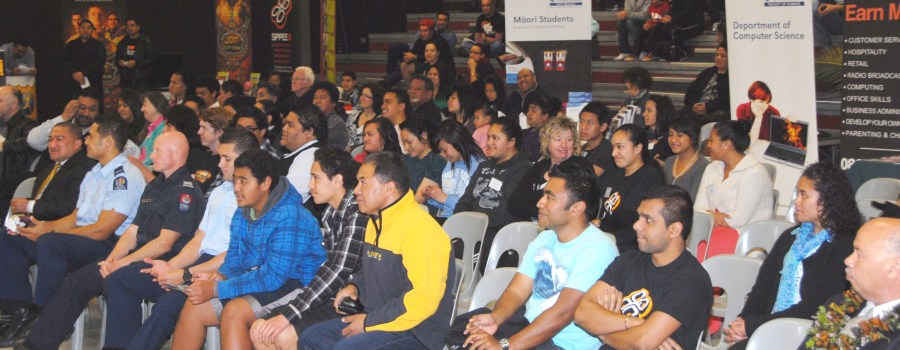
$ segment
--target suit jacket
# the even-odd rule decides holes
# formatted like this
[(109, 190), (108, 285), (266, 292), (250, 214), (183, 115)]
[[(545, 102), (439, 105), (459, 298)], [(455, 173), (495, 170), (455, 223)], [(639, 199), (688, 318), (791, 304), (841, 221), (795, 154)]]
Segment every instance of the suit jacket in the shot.
[(7, 127), (6, 134), (2, 135), (7, 139), (3, 143), (3, 173), (2, 177), (10, 177), (21, 174), (27, 173), (32, 161), (38, 156), (38, 153), (27, 144), (27, 135), (38, 123), (26, 117), (23, 110), (20, 110), (6, 122)]
[[(35, 201), (33, 209), (33, 215), (40, 220), (56, 220), (72, 213), (75, 208), (79, 195), (81, 183), (87, 173), (97, 162), (92, 159), (87, 158), (83, 151), (79, 151), (63, 164), (46, 188), (41, 199)], [(52, 163), (41, 169), (37, 174), (31, 198), (35, 198), (40, 186), (49, 175), (56, 163)]]
[[(896, 331), (889, 332), (885, 335), (891, 340), (887, 341), (881, 341), (867, 344), (867, 345), (860, 348), (863, 350), (893, 350), (900, 349), (900, 332)], [(840, 305), (843, 301), (843, 291), (829, 298), (823, 305), (827, 306), (833, 303)], [(805, 344), (812, 336), (808, 335), (798, 347), (797, 350), (806, 350)], [(856, 317), (860, 311), (864, 308), (865, 304), (864, 302), (858, 311), (849, 315), (851, 318)]]

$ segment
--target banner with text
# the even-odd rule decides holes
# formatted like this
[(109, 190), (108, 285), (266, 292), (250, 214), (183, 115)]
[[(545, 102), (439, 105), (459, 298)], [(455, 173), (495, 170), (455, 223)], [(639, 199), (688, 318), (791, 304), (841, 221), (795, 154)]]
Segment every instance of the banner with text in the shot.
[(217, 0), (215, 12), (216, 18), (216, 36), (217, 44), (216, 67), (219, 72), (228, 72), (229, 78), (244, 82), (248, 81), (251, 73), (251, 54), (252, 50), (251, 39), (251, 11), (248, 0)]
[(841, 167), (847, 169), (855, 160), (900, 155), (900, 72), (897, 68), (896, 58), (900, 53), (900, 2), (885, 0), (846, 0), (845, 5), (846, 22), (844, 30), (844, 83), (842, 107), (841, 155)]
[[(583, 104), (585, 95), (590, 96), (592, 90), (591, 67), (591, 2), (586, 0), (517, 0), (514, 6), (506, 6), (505, 19), (506, 59), (507, 92), (516, 87), (518, 71), (528, 69), (534, 72), (539, 86), (548, 93), (569, 104)], [(577, 115), (569, 115), (570, 118), (577, 119)]]
[(254, 47), (252, 56), (254, 71), (267, 72), (272, 70), (284, 73), (292, 73), (294, 67), (299, 66), (300, 45), (302, 41), (300, 31), (299, 7), (294, 0), (257, 0), (252, 4), (253, 18), (253, 37)]
[(751, 146), (749, 152), (757, 156), (762, 162), (772, 164), (776, 169), (774, 188), (780, 192), (779, 204), (785, 208), (790, 202), (791, 194), (804, 166), (818, 161), (817, 121), (813, 40), (813, 9), (810, 0), (727, 0), (727, 30), (730, 96), (732, 109), (732, 118), (739, 120), (750, 126)]

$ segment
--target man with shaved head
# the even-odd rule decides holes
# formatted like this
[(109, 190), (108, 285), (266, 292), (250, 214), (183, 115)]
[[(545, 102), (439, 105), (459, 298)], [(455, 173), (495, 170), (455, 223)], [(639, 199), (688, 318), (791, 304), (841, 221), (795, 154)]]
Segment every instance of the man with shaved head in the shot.
[(23, 97), (20, 91), (9, 85), (0, 86), (0, 121), (6, 124), (6, 131), (0, 135), (0, 152), (3, 156), (3, 177), (7, 177), (27, 171), (30, 161), (37, 157), (37, 153), (27, 145), (27, 136), (31, 129), (35, 127), (37, 123), (27, 118), (24, 113)]
[[(900, 309), (900, 219), (892, 218), (878, 218), (870, 221), (860, 228), (853, 243), (853, 253), (844, 260), (846, 267), (846, 277), (852, 288), (844, 293), (832, 297), (819, 308), (832, 313), (835, 306), (846, 305), (851, 298), (859, 304), (855, 312), (847, 312), (846, 316), (841, 312), (833, 323), (841, 328), (840, 332), (830, 332), (822, 327), (813, 326), (819, 328), (816, 335), (807, 337), (806, 341), (798, 345), (800, 349), (811, 348), (837, 348), (837, 344), (829, 342), (839, 339), (850, 344), (850, 348), (871, 349), (900, 349), (900, 330), (896, 324), (896, 318)], [(880, 337), (871, 337), (873, 328), (877, 331), (875, 324), (887, 327), (880, 330)], [(870, 334), (870, 338), (863, 342), (857, 332)], [(814, 321), (823, 317), (812, 316)], [(860, 331), (860, 329), (869, 329), (869, 331)], [(883, 322), (878, 322), (875, 317)]]
[(118, 270), (133, 263), (141, 263), (146, 259), (160, 259), (167, 260), (175, 256), (194, 235), (205, 207), (205, 198), (199, 186), (192, 178), (185, 165), (189, 148), (187, 139), (182, 133), (170, 131), (157, 136), (152, 154), (153, 168), (159, 175), (147, 185), (142, 195), (135, 219), (123, 234), (107, 257), (94, 264), (89, 264), (68, 276), (42, 312), (24, 345), (30, 349), (56, 349), (72, 331), (73, 325), (89, 301), (104, 291), (105, 279)]
[(522, 68), (517, 75), (517, 89), (511, 93), (507, 99), (505, 105), (501, 108), (504, 115), (514, 118), (518, 118), (521, 113), (527, 112), (528, 103), (539, 96), (548, 94), (538, 86), (534, 72), (530, 69), (526, 68)]

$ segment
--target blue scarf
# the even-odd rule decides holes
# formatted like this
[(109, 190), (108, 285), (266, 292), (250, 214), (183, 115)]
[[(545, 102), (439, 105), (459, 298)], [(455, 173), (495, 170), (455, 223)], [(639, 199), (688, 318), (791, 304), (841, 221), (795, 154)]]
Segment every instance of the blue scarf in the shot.
[(804, 274), (802, 261), (816, 252), (825, 240), (832, 242), (833, 236), (826, 228), (817, 234), (813, 232), (813, 223), (804, 223), (799, 227), (790, 233), (796, 237), (791, 247), (784, 258), (783, 269), (780, 271), (781, 275), (776, 301), (773, 307), (772, 313), (780, 312), (796, 304), (801, 300), (800, 291), (800, 285)]

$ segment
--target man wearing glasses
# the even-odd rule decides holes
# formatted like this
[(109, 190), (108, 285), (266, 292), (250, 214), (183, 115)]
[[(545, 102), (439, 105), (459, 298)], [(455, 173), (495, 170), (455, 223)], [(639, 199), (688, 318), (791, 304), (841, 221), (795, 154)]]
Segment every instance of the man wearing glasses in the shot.
[(272, 144), (266, 136), (268, 129), (268, 123), (267, 118), (263, 112), (254, 107), (249, 107), (238, 110), (233, 120), (236, 128), (241, 128), (250, 132), (256, 137), (260, 145), (260, 149), (267, 152), (277, 159), (281, 158), (283, 153), (280, 147)]

